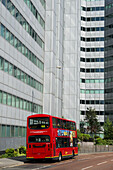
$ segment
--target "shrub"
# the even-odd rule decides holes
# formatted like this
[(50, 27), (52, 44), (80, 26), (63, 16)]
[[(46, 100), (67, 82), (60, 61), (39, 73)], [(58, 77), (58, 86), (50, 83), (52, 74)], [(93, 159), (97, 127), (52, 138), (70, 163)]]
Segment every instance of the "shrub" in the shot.
[(0, 156), (2, 157), (0, 158), (8, 158), (8, 154), (4, 154)]
[(81, 133), (79, 136), (80, 141), (88, 142), (90, 138), (91, 138), (89, 134), (85, 134)]
[(103, 140), (103, 139), (99, 137), (100, 138), (97, 138), (95, 142), (96, 142), (96, 145), (106, 145), (106, 140)]
[(106, 140), (106, 145), (113, 145), (113, 140)]
[(25, 154), (26, 152), (26, 147), (25, 146), (21, 146), (20, 148), (19, 146), (19, 153), (21, 154)]
[(80, 144), (78, 144), (78, 151), (80, 151)]
[(8, 157), (14, 157), (16, 154), (16, 150), (15, 152), (14, 148), (9, 148), (11, 149), (6, 149), (6, 151), (5, 152)]
[(94, 142), (94, 138), (90, 137), (89, 140), (89, 142)]

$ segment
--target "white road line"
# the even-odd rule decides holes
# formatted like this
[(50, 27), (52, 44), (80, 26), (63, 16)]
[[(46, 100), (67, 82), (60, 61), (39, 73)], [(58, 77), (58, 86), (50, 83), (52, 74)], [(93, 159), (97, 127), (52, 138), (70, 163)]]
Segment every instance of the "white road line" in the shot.
[(107, 161), (103, 162), (96, 164), (99, 165), (109, 162)]
[(93, 167), (94, 166), (91, 166), (83, 168), (80, 170), (85, 170)]
[(109, 154), (111, 155), (106, 155), (109, 156), (113, 156), (113, 154)]
[(93, 158), (105, 157), (105, 155), (101, 155), (103, 156), (97, 156)]

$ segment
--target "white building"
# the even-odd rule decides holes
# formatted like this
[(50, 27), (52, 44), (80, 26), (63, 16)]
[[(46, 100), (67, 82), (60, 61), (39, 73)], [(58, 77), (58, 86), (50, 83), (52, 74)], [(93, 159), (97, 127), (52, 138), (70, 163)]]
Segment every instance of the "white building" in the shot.
[(80, 68), (80, 110), (81, 114), (80, 119), (83, 120), (85, 116), (87, 108), (91, 107), (96, 110), (100, 124), (103, 125), (104, 121), (104, 0), (82, 0), (81, 3), (81, 47)]
[(24, 1), (26, 0), (21, 0), (17, 1), (13, 0), (0, 1), (0, 150), (4, 150), (11, 147), (16, 148), (21, 145), (25, 144), (26, 122), (26, 117), (33, 113), (43, 113), (43, 94), (44, 72), (44, 58), (45, 32), (44, 27), (45, 29), (45, 1), (39, 0), (38, 1), (34, 0)]

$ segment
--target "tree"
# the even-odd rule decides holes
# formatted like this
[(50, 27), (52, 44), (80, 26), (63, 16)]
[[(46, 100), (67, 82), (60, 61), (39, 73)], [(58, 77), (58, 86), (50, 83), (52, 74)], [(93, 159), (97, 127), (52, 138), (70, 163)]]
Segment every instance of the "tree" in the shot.
[(112, 123), (109, 119), (109, 117), (108, 117), (104, 124), (104, 138), (107, 139), (113, 139), (113, 127)]
[(85, 122), (81, 120), (80, 123), (80, 132), (83, 133), (85, 132), (85, 127), (84, 129)]
[(95, 134), (101, 131), (101, 127), (99, 122), (98, 121), (97, 116), (95, 110), (96, 109), (92, 109), (91, 107), (89, 108), (87, 108), (85, 119), (84, 119), (87, 124), (87, 131), (92, 134)]

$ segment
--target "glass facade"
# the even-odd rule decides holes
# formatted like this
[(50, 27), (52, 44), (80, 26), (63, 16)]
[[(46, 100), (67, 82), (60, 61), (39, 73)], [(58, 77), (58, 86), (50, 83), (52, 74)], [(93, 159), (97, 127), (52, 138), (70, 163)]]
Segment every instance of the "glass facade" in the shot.
[(43, 71), (44, 69), (44, 64), (37, 58), (35, 54), (30, 51), (24, 44), (11, 33), (4, 25), (0, 23), (0, 30), (1, 30), (0, 34), (4, 39), (7, 38), (6, 34), (9, 34), (9, 37), (12, 37), (10, 41), (8, 42), (12, 45), (20, 52), (26, 57), (34, 64)]
[(113, 123), (113, 82), (112, 84), (113, 80), (113, 54), (112, 56), (113, 50), (113, 30), (112, 32), (113, 24), (113, 9), (112, 11), (113, 7), (113, 1), (111, 0), (105, 0), (105, 64), (104, 62), (105, 66), (105, 85), (104, 83), (105, 87), (105, 120), (106, 120), (108, 116), (109, 118)]
[(27, 74), (18, 68), (14, 65), (10, 63), (2, 57), (0, 55), (0, 70), (4, 70), (2, 71), (9, 73), (7, 74), (11, 75), (16, 78), (28, 85), (36, 89), (42, 93), (43, 93), (43, 84), (42, 84)]
[(80, 118), (83, 122), (85, 117), (87, 108), (92, 107), (96, 112), (98, 116), (99, 114), (99, 119), (98, 119), (101, 125), (103, 126), (104, 122), (104, 73), (104, 60), (105, 62), (104, 55), (104, 49), (105, 51), (104, 44), (105, 39), (104, 36), (104, 29), (105, 31), (104, 24), (104, 18), (105, 20), (104, 13), (105, 8), (104, 1), (105, 0), (82, 0), (81, 3), (81, 49), (80, 66), (81, 64), (80, 71), (80, 108), (81, 114)]
[[(22, 26), (28, 33), (38, 44), (43, 50), (44, 48), (44, 43), (42, 39), (40, 37), (36, 32), (27, 21), (22, 15), (19, 11), (10, 0), (4, 0), (6, 1), (2, 0), (2, 3), (7, 9), (15, 18)], [(44, 27), (44, 22), (40, 15), (39, 14), (40, 18), (40, 22), (43, 27)]]
[(26, 127), (19, 126), (9, 125), (0, 124), (0, 137), (7, 137), (5, 138), (9, 137), (7, 138), (16, 137), (26, 137)]
[(0, 91), (0, 103), (3, 104), (18, 108), (24, 110), (31, 112), (37, 113), (41, 114), (42, 112), (42, 108), (43, 110), (42, 106), (41, 106), (29, 101), (16, 96), (3, 91)]

